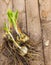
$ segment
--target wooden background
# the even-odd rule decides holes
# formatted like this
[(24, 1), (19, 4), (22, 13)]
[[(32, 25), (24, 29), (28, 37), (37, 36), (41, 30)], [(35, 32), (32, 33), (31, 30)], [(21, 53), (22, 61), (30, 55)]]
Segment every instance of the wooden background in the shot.
[[(33, 62), (31, 59), (30, 64), (31, 65), (51, 65), (51, 0), (0, 0), (0, 49), (1, 49), (3, 41), (3, 32), (4, 34), (3, 29), (3, 24), (6, 20), (8, 23), (7, 19), (8, 21), (7, 16), (7, 11), (8, 9), (12, 9), (13, 11), (18, 10), (19, 12), (19, 19), (18, 20), (20, 24), (22, 31), (26, 32), (30, 37), (30, 38), (34, 40), (34, 44), (36, 47), (37, 52), (38, 50), (38, 54), (37, 54), (35, 59)], [(0, 53), (0, 65), (10, 65), (6, 63), (8, 63), (8, 60), (9, 59), (10, 62), (11, 60), (10, 59), (4, 56), (3, 57), (2, 53)], [(20, 65), (22, 65), (21, 63)]]

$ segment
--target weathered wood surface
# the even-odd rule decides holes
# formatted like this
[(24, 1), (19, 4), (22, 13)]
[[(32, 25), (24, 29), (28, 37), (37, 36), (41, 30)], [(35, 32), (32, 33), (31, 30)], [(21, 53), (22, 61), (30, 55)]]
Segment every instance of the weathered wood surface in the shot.
[[(44, 65), (43, 56), (42, 49), (41, 36), (41, 28), (40, 24), (39, 13), (38, 4), (38, 0), (27, 0), (25, 1), (26, 3), (26, 7), (27, 21), (27, 30), (28, 34), (33, 41), (34, 39), (34, 43), (33, 44), (35, 45), (36, 49), (38, 52), (35, 58), (34, 59), (36, 60), (30, 60), (30, 64), (32, 65), (36, 64), (34, 65), (41, 65), (39, 64)], [(35, 7), (36, 7), (36, 8), (35, 9)]]
[(12, 0), (11, 1), (7, 0), (9, 1), (5, 0), (1, 0), (3, 1), (0, 1), (0, 46), (2, 46), (3, 38), (3, 24), (5, 20), (7, 23), (7, 11), (8, 9), (12, 9)]
[(43, 31), (42, 30), (43, 34), (42, 32), (43, 39), (44, 51), (45, 61), (45, 65), (51, 65), (51, 0), (39, 0), (40, 6), (40, 16), (42, 25), (42, 29)]
[[(3, 24), (5, 20), (8, 23), (8, 20), (7, 20), (7, 11), (8, 9), (12, 9), (12, 0), (0, 0), (0, 49), (1, 49), (3, 43), (3, 34), (4, 34), (4, 31), (3, 31)], [(11, 59), (4, 56), (0, 51), (0, 65), (6, 65), (13, 61), (10, 60)], [(5, 53), (7, 53), (6, 51)], [(0, 50), (1, 51), (1, 50)], [(8, 61), (9, 61), (9, 62)]]
[[(4, 34), (3, 27), (3, 23), (6, 21), (8, 24), (7, 20), (8, 21), (6, 12), (7, 12), (8, 9), (12, 9), (13, 11), (18, 10), (19, 12), (19, 18), (18, 19), (19, 25), (23, 32), (26, 32), (34, 42), (32, 45), (34, 45), (34, 49), (36, 50), (34, 54), (35, 54), (34, 59), (33, 61), (32, 59), (29, 61), (30, 65), (51, 65), (51, 43), (50, 45), (51, 39), (51, 21), (50, 23), (51, 19), (51, 0), (1, 0), (0, 3), (0, 50), (3, 42), (3, 32)], [(17, 63), (17, 62), (16, 60), (14, 64), (14, 60), (12, 56), (8, 58), (9, 53), (8, 52), (7, 57), (2, 54), (4, 53), (0, 53), (0, 62), (1, 60), (0, 65), (16, 65)], [(21, 61), (20, 63), (17, 64), (19, 65), (23, 65)], [(3, 50), (6, 51), (5, 54), (9, 51)], [(37, 55), (36, 52), (36, 51), (38, 51)]]

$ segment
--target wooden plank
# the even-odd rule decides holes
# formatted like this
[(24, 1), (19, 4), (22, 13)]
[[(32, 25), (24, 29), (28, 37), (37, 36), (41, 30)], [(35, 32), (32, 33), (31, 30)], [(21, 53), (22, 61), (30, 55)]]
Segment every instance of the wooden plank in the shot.
[(32, 40), (34, 40), (35, 43), (31, 44), (33, 45), (34, 44), (36, 46), (33, 46), (37, 48), (35, 49), (39, 52), (36, 54), (36, 50), (34, 54), (36, 55), (32, 57), (35, 59), (33, 60), (28, 61), (30, 62), (30, 65), (44, 65), (44, 61), (42, 47), (42, 43), (40, 42), (41, 40), (41, 29), (39, 16), (38, 5), (38, 0), (26, 0), (26, 6), (27, 20), (27, 28), (28, 34)]
[(40, 6), (40, 11), (41, 21), (42, 19), (44, 23), (45, 22), (51, 21), (51, 0), (46, 0), (42, 1), (44, 0), (39, 0)]
[(25, 4), (24, 0), (17, 0), (13, 1), (13, 9), (14, 11), (17, 10), (19, 11), (19, 18), (18, 19), (19, 25), (22, 30), (22, 31), (26, 32), (26, 20), (25, 16), (26, 18), (25, 13)]
[[(2, 48), (3, 40), (3, 36), (4, 32), (3, 29), (3, 25), (5, 21), (8, 23), (7, 16), (7, 11), (8, 9), (12, 9), (12, 0), (0, 0), (0, 49)], [(0, 54), (0, 65), (8, 65), (10, 61), (11, 62), (13, 62), (9, 59), (7, 59), (9, 58), (4, 56), (6, 55), (3, 55), (2, 51)], [(5, 54), (6, 53), (7, 54), (9, 52), (6, 52), (7, 50), (6, 48)], [(0, 50), (0, 51), (1, 51), (2, 50)], [(8, 61), (9, 61), (9, 62), (8, 63)]]
[(40, 6), (40, 15), (42, 23), (43, 35), (43, 39), (44, 49), (45, 61), (45, 65), (51, 65), (51, 0), (39, 0)]
[[(30, 37), (33, 38), (34, 41), (38, 43), (40, 41), (41, 37), (41, 33), (40, 22), (39, 18), (38, 5), (38, 1), (37, 0), (33, 1), (35, 0), (30, 1), (32, 0), (26, 0), (26, 4), (27, 16), (27, 22), (28, 34), (30, 34)], [(35, 7), (36, 7), (36, 8), (35, 9)]]
[(6, 21), (8, 24), (7, 20), (8, 22), (7, 17), (7, 11), (8, 9), (12, 9), (12, 0), (10, 1), (11, 0), (6, 1), (8, 0), (1, 0), (0, 3), (0, 48), (1, 48), (3, 41), (3, 36), (4, 32), (3, 31), (3, 23)]
[(51, 22), (47, 23), (44, 23), (42, 24), (43, 28), (43, 38), (44, 48), (45, 60), (45, 64), (47, 65), (51, 65)]

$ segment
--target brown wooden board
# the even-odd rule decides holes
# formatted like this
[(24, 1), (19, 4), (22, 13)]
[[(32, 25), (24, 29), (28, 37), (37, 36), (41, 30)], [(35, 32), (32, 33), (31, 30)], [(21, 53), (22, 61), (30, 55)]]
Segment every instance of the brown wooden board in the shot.
[(26, 2), (26, 8), (27, 22), (27, 30), (28, 34), (33, 41), (34, 39), (34, 41), (32, 45), (34, 44), (34, 47), (37, 47), (35, 48), (38, 52), (37, 55), (35, 51), (35, 54), (34, 52), (35, 56), (33, 56), (34, 58), (34, 60), (30, 60), (30, 65), (44, 65), (44, 61), (42, 48), (41, 37), (41, 29), (39, 15), (39, 11), (38, 4), (38, 0), (28, 0), (24, 1)]
[(30, 1), (32, 0), (26, 0), (26, 8), (27, 14), (26, 12), (27, 16), (27, 22), (28, 34), (30, 34), (30, 37), (33, 38), (34, 41), (38, 43), (41, 38), (41, 30), (39, 17), (38, 5), (38, 1), (36, 0), (34, 0)]
[[(7, 12), (8, 9), (12, 9), (12, 0), (0, 0), (0, 48), (1, 49), (3, 43), (3, 35), (4, 33), (3, 28), (4, 22), (7, 22), (8, 25), (7, 13)], [(10, 61), (9, 58), (4, 55), (3, 54), (2, 52), (1, 54), (1, 50), (0, 51), (0, 65), (8, 65)], [(4, 53), (6, 54), (8, 53), (6, 52)], [(7, 50), (6, 49), (6, 51), (7, 51)], [(8, 63), (8, 61), (9, 61), (9, 62)], [(11, 62), (12, 62), (12, 61), (11, 60)]]
[[(10, 1), (10, 0), (7, 1), (7, 0), (2, 0), (0, 1), (0, 46), (2, 46), (2, 43), (3, 43), (3, 34), (4, 32), (3, 32), (3, 24), (4, 24), (4, 22), (7, 22), (8, 23), (8, 20), (7, 20), (7, 11), (8, 9), (12, 9), (12, 0)], [(2, 48), (0, 47), (0, 48)]]
[[(19, 15), (18, 20), (19, 25), (23, 32), (27, 33), (30, 37), (32, 42), (33, 39), (33, 41), (32, 45), (34, 46), (34, 51), (33, 49), (34, 53), (33, 59), (29, 59), (29, 61), (30, 65), (51, 65), (51, 43), (50, 45), (51, 39), (51, 0), (1, 0), (0, 3), (0, 49), (1, 49), (3, 42), (3, 33), (4, 35), (3, 26), (4, 22), (6, 21), (8, 25), (7, 12), (8, 11), (6, 10), (11, 9), (14, 11), (18, 10), (19, 11)], [(10, 53), (5, 49), (1, 52), (3, 53), (0, 53), (0, 62), (1, 60), (0, 65), (18, 65), (16, 64), (20, 65), (23, 65), (20, 59), (18, 63), (11, 55), (10, 57)]]
[(45, 61), (45, 65), (51, 65), (51, 0), (39, 0), (40, 8), (40, 15), (42, 27), (43, 32), (42, 30), (43, 39), (44, 51)]
[(45, 62), (46, 65), (51, 65), (51, 22), (47, 23), (43, 23), (42, 25), (43, 29), (43, 38), (44, 50)]

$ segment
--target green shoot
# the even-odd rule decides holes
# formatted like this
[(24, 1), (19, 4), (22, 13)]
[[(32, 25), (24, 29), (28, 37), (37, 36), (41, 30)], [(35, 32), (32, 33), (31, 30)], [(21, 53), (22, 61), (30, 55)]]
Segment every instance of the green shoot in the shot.
[[(22, 40), (24, 42), (30, 39), (29, 38), (29, 37), (23, 33), (19, 31), (18, 27), (16, 23), (18, 16), (18, 11), (14, 12), (10, 10), (9, 9), (7, 13), (10, 24), (12, 24), (12, 25), (14, 28), (16, 32), (19, 36), (20, 38), (19, 37), (19, 42), (20, 44)], [(19, 50), (20, 54), (20, 55), (25, 56), (23, 55), (27, 54), (28, 50), (26, 46), (22, 46), (22, 47), (18, 44), (18, 40), (17, 39), (17, 43), (11, 33), (11, 31), (7, 25), (8, 24), (4, 23), (4, 29), (9, 36), (10, 36), (12, 40), (14, 45), (15, 45), (16, 48), (19, 48), (20, 52)]]
[(7, 12), (9, 21), (13, 26), (14, 27), (17, 34), (20, 35), (18, 29), (17, 28), (16, 21), (18, 17), (18, 11), (14, 12), (10, 11), (12, 10), (7, 10), (9, 11)]
[[(16, 32), (19, 36), (21, 41), (25, 42), (25, 41), (29, 40), (29, 37), (21, 32), (19, 30), (17, 24), (16, 26), (16, 21), (18, 17), (18, 11), (14, 12), (10, 11), (12, 10), (7, 10), (9, 11), (7, 12), (9, 21), (13, 26)], [(22, 38), (22, 36), (23, 36), (23, 37)]]

